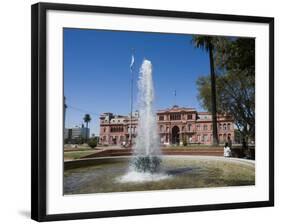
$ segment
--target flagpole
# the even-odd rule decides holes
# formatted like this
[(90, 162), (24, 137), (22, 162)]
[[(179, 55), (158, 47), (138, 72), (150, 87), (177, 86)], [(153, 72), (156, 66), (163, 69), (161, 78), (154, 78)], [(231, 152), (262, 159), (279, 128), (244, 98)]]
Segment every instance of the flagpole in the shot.
[(176, 88), (174, 91), (174, 106), (175, 106), (177, 102), (176, 101), (176, 97), (177, 93), (176, 92)]
[(130, 129), (129, 138), (130, 146), (132, 146), (132, 120), (133, 104), (133, 83), (134, 79), (133, 75), (134, 63), (134, 50), (132, 47), (132, 59), (130, 67), (131, 75), (131, 92), (130, 96), (131, 94), (130, 107)]

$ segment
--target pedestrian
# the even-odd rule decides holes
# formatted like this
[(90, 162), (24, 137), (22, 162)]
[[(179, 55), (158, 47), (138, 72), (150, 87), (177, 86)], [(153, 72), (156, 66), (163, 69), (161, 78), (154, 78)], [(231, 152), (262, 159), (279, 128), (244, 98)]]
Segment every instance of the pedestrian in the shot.
[(226, 141), (224, 148), (224, 157), (231, 157), (231, 150), (227, 142)]

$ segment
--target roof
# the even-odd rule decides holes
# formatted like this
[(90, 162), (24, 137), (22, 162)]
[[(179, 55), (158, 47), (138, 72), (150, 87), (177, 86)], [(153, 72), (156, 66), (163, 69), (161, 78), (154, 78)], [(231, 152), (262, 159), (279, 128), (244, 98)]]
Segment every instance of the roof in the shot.
[(196, 110), (197, 109), (193, 108), (179, 107), (178, 105), (174, 105), (173, 107), (161, 110), (159, 110), (158, 109), (157, 114), (162, 113), (177, 112), (184, 112), (182, 111), (186, 112), (190, 112), (193, 111), (191, 112), (196, 112)]

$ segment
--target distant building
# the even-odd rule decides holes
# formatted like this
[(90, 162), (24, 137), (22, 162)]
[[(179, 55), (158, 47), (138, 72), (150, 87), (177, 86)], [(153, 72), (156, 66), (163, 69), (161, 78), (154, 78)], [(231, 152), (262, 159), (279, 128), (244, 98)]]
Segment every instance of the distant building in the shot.
[[(212, 117), (211, 113), (205, 112), (198, 112), (192, 108), (188, 108), (173, 106), (174, 107), (163, 110), (159, 110), (157, 113), (157, 121), (160, 138), (160, 143), (165, 145), (176, 144), (181, 144), (185, 141), (190, 144), (194, 143), (207, 145), (212, 144)], [(99, 144), (114, 145), (129, 141), (130, 129), (130, 116), (115, 115), (109, 112), (101, 115), (100, 118), (100, 133)], [(218, 114), (217, 116), (218, 134), (219, 142), (222, 143), (226, 142), (228, 138), (234, 140), (234, 119), (229, 115)], [(134, 140), (137, 134), (138, 117), (139, 117), (137, 112), (132, 115), (132, 136)]]
[(66, 128), (64, 130), (64, 139), (68, 139), (70, 141), (81, 139), (89, 139), (90, 133), (90, 129), (85, 127), (84, 126), (83, 124), (82, 127)]

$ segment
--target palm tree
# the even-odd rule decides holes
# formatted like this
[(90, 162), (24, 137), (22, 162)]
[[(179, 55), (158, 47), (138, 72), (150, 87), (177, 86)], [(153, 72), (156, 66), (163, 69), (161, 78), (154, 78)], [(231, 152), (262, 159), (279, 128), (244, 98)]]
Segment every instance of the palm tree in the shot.
[(86, 140), (87, 142), (88, 134), (88, 125), (91, 120), (91, 116), (89, 114), (85, 114), (85, 115), (83, 119), (86, 124), (87, 131), (86, 136)]
[(67, 106), (66, 102), (66, 98), (64, 95), (64, 128), (65, 126), (66, 112)]
[(192, 40), (193, 43), (196, 48), (200, 48), (204, 50), (209, 53), (210, 68), (211, 78), (211, 92), (212, 122), (213, 144), (218, 146), (217, 122), (217, 118), (216, 99), (216, 79), (214, 65), (214, 54), (213, 56), (214, 50), (214, 46), (213, 41), (214, 43), (214, 37), (210, 36), (197, 35), (193, 35)]

